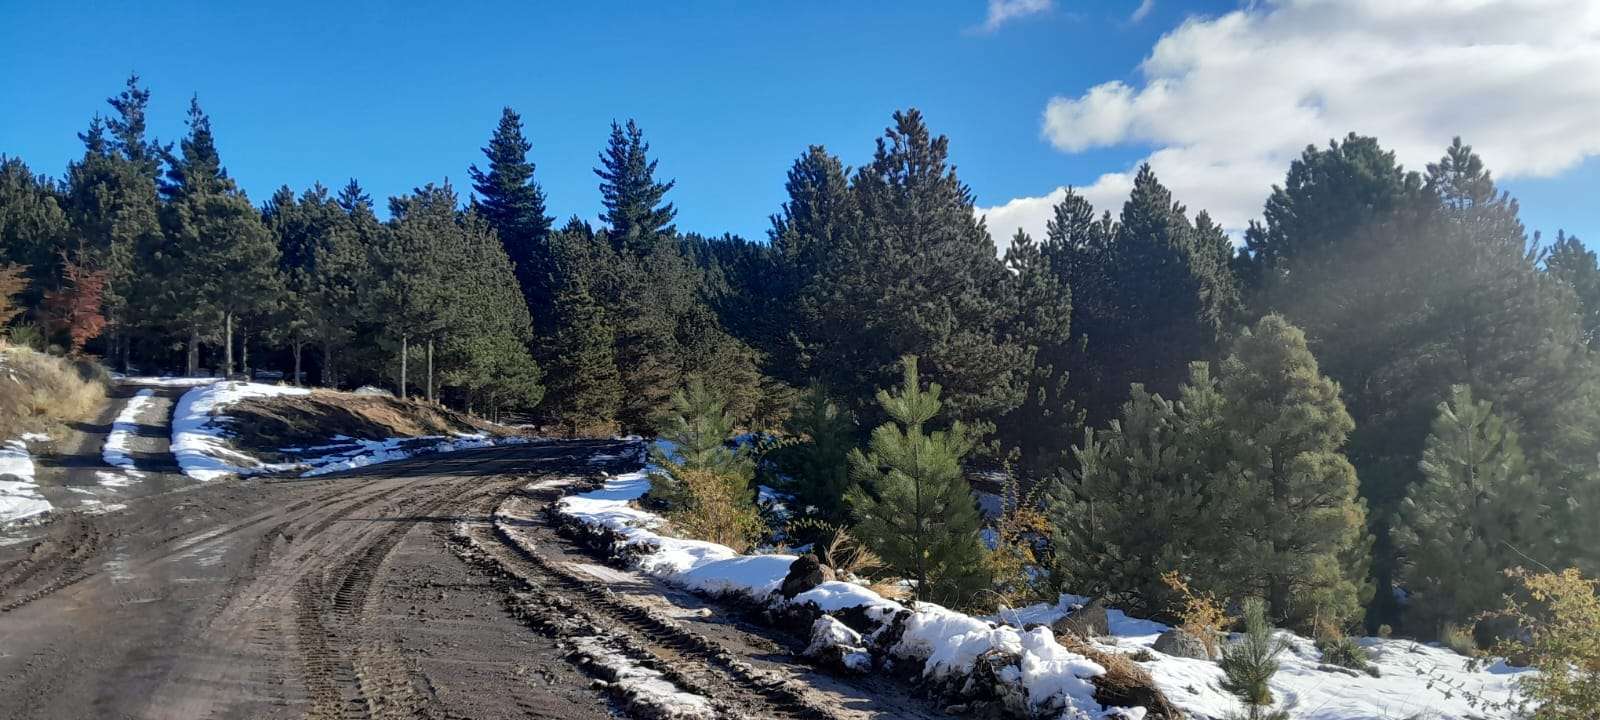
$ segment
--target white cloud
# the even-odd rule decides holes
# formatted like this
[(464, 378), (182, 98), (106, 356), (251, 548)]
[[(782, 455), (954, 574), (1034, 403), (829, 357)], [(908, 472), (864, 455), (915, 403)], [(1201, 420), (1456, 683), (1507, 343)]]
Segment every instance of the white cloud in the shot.
[[(1053, 97), (1043, 113), (1042, 136), (1068, 153), (1109, 146), (1154, 147), (1144, 160), (1191, 210), (1207, 209), (1225, 227), (1237, 231), (1258, 215), (1272, 183), (1281, 183), (1290, 161), (1308, 144), (1322, 145), (1351, 131), (1375, 136), (1413, 170), (1437, 159), (1455, 134), (1474, 146), (1498, 177), (1550, 177), (1600, 152), (1600, 4), (1590, 0), (1270, 0), (1216, 18), (1192, 18), (1161, 38), (1138, 68), (1140, 82), (1105, 81), (1076, 97)], [(1039, 197), (1024, 197), (987, 210), (991, 231), (1003, 245), (1018, 226), (1040, 236), (1057, 190)], [(1100, 176), (1081, 190), (1097, 207), (1116, 211), (1131, 182), (1132, 168)]]
[(992, 33), (998, 30), (1001, 26), (1009, 21), (1045, 12), (1053, 8), (1053, 0), (988, 0), (987, 9), (987, 15), (984, 23), (976, 29), (981, 32)]
[(1155, 4), (1155, 0), (1142, 0), (1130, 17), (1131, 22), (1137, 23), (1143, 20), (1153, 9)]

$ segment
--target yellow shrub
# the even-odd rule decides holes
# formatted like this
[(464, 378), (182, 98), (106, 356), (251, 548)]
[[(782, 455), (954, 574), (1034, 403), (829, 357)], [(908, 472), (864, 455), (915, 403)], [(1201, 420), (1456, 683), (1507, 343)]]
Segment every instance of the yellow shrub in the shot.
[(744, 552), (767, 531), (757, 508), (748, 496), (747, 485), (741, 478), (704, 469), (694, 469), (679, 467), (673, 473), (675, 480), (680, 484), (682, 495), (667, 515), (668, 520), (685, 536), (725, 545), (739, 552)]
[(1180, 621), (1180, 627), (1191, 635), (1201, 640), (1210, 656), (1217, 657), (1217, 639), (1230, 620), (1227, 616), (1220, 601), (1210, 592), (1196, 593), (1176, 571), (1167, 571), (1160, 576), (1164, 583), (1180, 596), (1182, 604), (1176, 611)]
[(1597, 594), (1597, 581), (1585, 578), (1574, 568), (1562, 572), (1530, 573), (1520, 569), (1509, 571), (1512, 576), (1520, 579), (1533, 602), (1525, 604), (1510, 600), (1506, 612), (1517, 619), (1527, 632), (1526, 639), (1504, 642), (1495, 648), (1495, 653), (1504, 656), (1527, 655), (1539, 672), (1527, 675), (1518, 684), (1535, 706), (1533, 720), (1592, 720), (1600, 715), (1600, 598)]
[(1035, 540), (1047, 536), (1051, 530), (1049, 520), (1039, 508), (1040, 504), (1032, 494), (1022, 495), (1016, 478), (1008, 477), (1004, 488), (1002, 511), (995, 525), (996, 547), (984, 555), (990, 576), (994, 578), (996, 591), (1005, 607), (1016, 607), (1041, 598), (1044, 592), (1031, 573), (1041, 564), (1035, 552)]

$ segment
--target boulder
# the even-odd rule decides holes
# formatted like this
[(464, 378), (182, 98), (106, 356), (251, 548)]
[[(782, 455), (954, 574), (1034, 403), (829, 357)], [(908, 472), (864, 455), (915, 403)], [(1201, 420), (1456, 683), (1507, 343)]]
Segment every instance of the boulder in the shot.
[(818, 586), (824, 582), (836, 580), (832, 570), (826, 566), (821, 564), (819, 558), (814, 554), (805, 554), (793, 561), (779, 589), (780, 594), (787, 599), (791, 599)]
[(1154, 650), (1171, 656), (1202, 660), (1213, 660), (1202, 639), (1181, 628), (1174, 628), (1161, 634), (1152, 646)]
[(1051, 629), (1057, 637), (1069, 633), (1082, 638), (1102, 637), (1110, 634), (1106, 603), (1102, 599), (1096, 598), (1070, 614), (1052, 624)]

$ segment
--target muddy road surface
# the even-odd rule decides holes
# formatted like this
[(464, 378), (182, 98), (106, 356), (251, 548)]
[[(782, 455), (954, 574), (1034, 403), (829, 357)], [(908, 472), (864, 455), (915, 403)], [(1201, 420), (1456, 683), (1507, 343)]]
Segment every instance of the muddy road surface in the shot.
[(661, 710), (628, 690), (662, 690), (709, 717), (933, 718), (938, 712), (886, 680), (833, 678), (797, 661), (798, 640), (745, 624), (736, 613), (601, 561), (561, 538), (543, 522), (541, 508), (602, 467), (589, 462), (596, 455), (627, 455), (611, 441), (559, 441), (424, 456), (315, 480), (260, 479), (221, 481), (193, 489), (130, 499), (115, 513), (63, 513), (37, 537), (0, 547), (0, 718), (558, 718), (651, 717)]

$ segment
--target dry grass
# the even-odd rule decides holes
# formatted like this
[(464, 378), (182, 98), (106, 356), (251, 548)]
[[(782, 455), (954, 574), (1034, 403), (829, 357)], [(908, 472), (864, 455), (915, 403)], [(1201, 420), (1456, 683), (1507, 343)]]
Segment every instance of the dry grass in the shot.
[(1085, 656), (1105, 669), (1105, 674), (1094, 678), (1097, 700), (1106, 705), (1146, 707), (1150, 719), (1165, 718), (1177, 720), (1183, 716), (1156, 686), (1152, 676), (1128, 654), (1103, 650), (1076, 636), (1065, 635), (1056, 638), (1057, 642), (1069, 651)]
[(270, 452), (280, 448), (321, 444), (336, 435), (373, 440), (395, 437), (411, 437), (449, 434), (455, 432), (505, 434), (505, 429), (442, 407), (416, 401), (322, 390), (307, 395), (249, 399), (230, 406), (226, 412), (233, 420), (229, 429), (237, 434), (235, 442), (250, 449)]
[(13, 438), (27, 432), (47, 432), (55, 425), (63, 422), (86, 419), (96, 413), (103, 403), (109, 378), (105, 370), (93, 362), (72, 360), (40, 353), (26, 348), (8, 346), (0, 348), (0, 440)]

